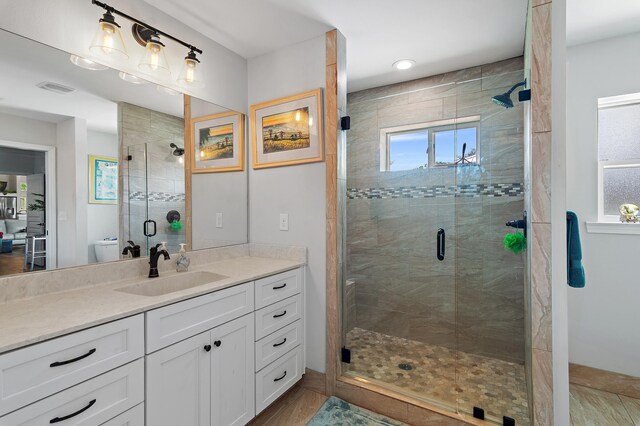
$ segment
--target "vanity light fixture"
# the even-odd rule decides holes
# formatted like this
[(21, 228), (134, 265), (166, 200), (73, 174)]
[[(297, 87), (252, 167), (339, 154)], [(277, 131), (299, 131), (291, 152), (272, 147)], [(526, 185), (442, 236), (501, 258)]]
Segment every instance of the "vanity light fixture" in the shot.
[[(178, 78), (178, 82), (189, 86), (202, 87), (203, 85), (196, 72), (199, 61), (196, 57), (196, 53), (203, 54), (202, 50), (152, 26), (147, 24), (108, 5), (97, 0), (92, 0), (92, 4), (105, 9), (106, 12), (100, 20), (100, 34), (105, 34), (103, 27), (107, 28), (107, 35), (116, 35), (120, 38), (106, 38), (98, 44), (94, 42), (91, 47), (105, 49), (109, 52), (118, 40), (122, 42), (122, 38), (119, 31), (120, 26), (115, 22), (114, 14), (133, 22), (132, 33), (136, 42), (145, 48), (145, 54), (138, 66), (142, 70), (155, 74), (159, 73), (170, 74), (169, 68), (164, 49), (164, 45), (160, 40), (161, 36), (184, 46), (188, 49), (188, 53), (184, 60), (183, 70)], [(125, 44), (121, 42), (123, 50)]]
[(403, 59), (397, 61), (393, 63), (393, 67), (398, 70), (406, 70), (411, 68), (415, 65), (415, 61), (410, 59)]
[(130, 83), (135, 84), (148, 84), (149, 82), (141, 78), (131, 74), (120, 71), (118, 75), (123, 80)]
[(120, 59), (128, 59), (129, 56), (126, 50), (122, 36), (120, 32), (120, 25), (116, 23), (113, 13), (116, 10), (110, 7), (105, 7), (106, 11), (101, 19), (99, 19), (99, 27), (90, 46), (90, 50), (94, 53), (100, 55), (105, 55), (114, 56)]
[(85, 69), (92, 70), (105, 70), (109, 68), (104, 65), (98, 63), (81, 57), (77, 55), (72, 54), (70, 57), (70, 61), (75, 65)]

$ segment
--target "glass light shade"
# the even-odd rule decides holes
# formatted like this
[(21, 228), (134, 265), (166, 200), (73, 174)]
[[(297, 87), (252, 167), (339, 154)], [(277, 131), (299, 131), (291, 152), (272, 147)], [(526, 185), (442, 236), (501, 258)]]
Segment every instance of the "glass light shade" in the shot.
[(115, 57), (119, 59), (128, 59), (129, 56), (126, 50), (122, 36), (119, 29), (116, 24), (103, 21), (99, 23), (99, 27), (90, 46), (90, 50), (97, 55), (103, 55)]
[(158, 85), (157, 84), (156, 88), (158, 92), (168, 95), (172, 96), (179, 95), (181, 92), (162, 86)]
[(126, 73), (121, 71), (120, 73), (119, 71), (119, 77), (123, 80), (130, 83), (135, 84), (148, 84), (149, 82), (141, 78), (131, 74)]
[(198, 61), (194, 59), (188, 57), (185, 58), (183, 67), (177, 81), (182, 84), (188, 85), (192, 87), (203, 87), (204, 84), (200, 77), (200, 73), (198, 67)]
[(77, 66), (85, 69), (92, 70), (105, 70), (109, 68), (109, 67), (87, 59), (81, 57), (77, 55), (70, 55), (70, 61)]
[(163, 45), (157, 40), (153, 38), (147, 42), (145, 49), (145, 54), (142, 60), (139, 64), (139, 68), (144, 71), (155, 74), (170, 74), (170, 72)]

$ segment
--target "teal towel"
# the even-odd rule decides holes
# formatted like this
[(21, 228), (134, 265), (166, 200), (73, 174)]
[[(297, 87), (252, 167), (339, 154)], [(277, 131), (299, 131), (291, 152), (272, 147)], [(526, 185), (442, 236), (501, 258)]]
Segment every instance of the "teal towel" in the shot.
[(581, 288), (585, 287), (585, 274), (582, 262), (582, 254), (579, 231), (579, 225), (577, 216), (574, 212), (568, 211), (566, 213), (567, 239), (567, 282), (569, 286), (576, 288)]

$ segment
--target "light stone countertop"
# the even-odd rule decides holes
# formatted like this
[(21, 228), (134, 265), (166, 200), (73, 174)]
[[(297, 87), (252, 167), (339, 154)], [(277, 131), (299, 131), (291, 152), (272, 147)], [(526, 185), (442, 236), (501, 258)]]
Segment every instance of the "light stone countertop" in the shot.
[[(148, 278), (143, 277), (111, 282), (94, 286), (78, 288), (15, 301), (0, 305), (0, 353), (2, 353), (73, 332), (154, 309), (160, 307), (250, 281), (305, 265), (302, 261), (246, 256), (193, 266), (189, 271), (207, 271), (229, 277), (212, 283), (158, 296), (140, 296), (114, 290)], [(174, 271), (161, 273), (162, 277), (175, 276), (178, 280), (181, 274)]]

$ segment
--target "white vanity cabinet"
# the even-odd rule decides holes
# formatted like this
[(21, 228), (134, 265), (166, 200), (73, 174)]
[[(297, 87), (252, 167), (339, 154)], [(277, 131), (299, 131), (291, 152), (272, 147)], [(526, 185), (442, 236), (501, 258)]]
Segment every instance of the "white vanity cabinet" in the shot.
[(244, 425), (254, 417), (254, 381), (253, 370), (254, 360), (253, 345), (254, 327), (252, 315), (246, 315), (146, 356), (147, 392), (146, 400), (147, 420), (148, 425), (220, 425)]

